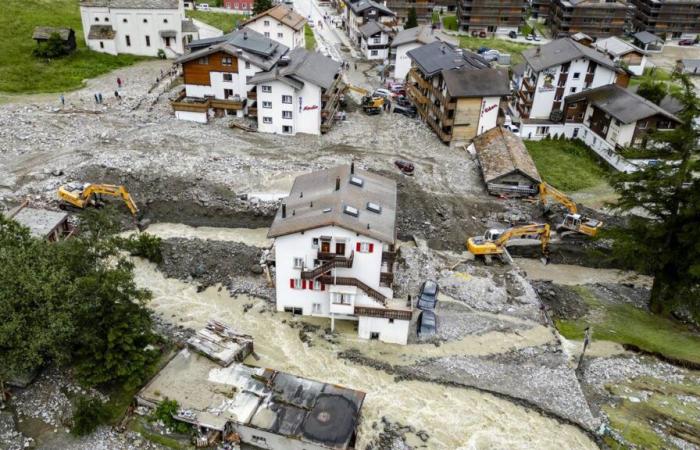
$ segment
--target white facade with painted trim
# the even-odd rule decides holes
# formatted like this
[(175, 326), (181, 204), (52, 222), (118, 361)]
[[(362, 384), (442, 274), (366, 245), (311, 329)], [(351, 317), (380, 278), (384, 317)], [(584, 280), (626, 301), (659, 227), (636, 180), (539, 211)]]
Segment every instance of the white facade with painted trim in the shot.
[[(369, 37), (361, 36), (361, 44), (360, 48), (365, 59), (370, 60), (385, 60), (389, 58), (389, 41), (390, 39), (388, 34), (383, 31)], [(381, 46), (384, 48), (371, 48), (374, 46)]]
[(320, 87), (305, 81), (301, 89), (296, 89), (288, 84), (278, 80), (268, 81), (257, 85), (257, 112), (258, 131), (277, 134), (294, 135), (298, 133), (303, 133), (321, 135), (321, 101), (322, 91)]
[(483, 97), (482, 102), (479, 123), (479, 129), (477, 135), (483, 134), (485, 132), (496, 127), (501, 99), (501, 97)]
[(394, 61), (394, 78), (398, 80), (405, 80), (406, 76), (411, 68), (411, 60), (406, 53), (425, 44), (417, 42), (413, 42), (402, 45), (400, 45), (395, 48)]
[(304, 28), (297, 30), (268, 15), (264, 15), (246, 24), (245, 27), (253, 30), (292, 49), (299, 47), (305, 47), (305, 41)]

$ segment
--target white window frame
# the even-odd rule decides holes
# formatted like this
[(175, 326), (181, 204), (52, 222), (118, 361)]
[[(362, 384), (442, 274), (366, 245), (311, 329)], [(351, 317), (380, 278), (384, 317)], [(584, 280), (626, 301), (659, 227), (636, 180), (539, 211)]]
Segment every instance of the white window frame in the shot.
[(360, 242), (360, 252), (365, 253), (369, 253), (370, 249), (370, 243), (366, 242)]
[(272, 102), (270, 101), (262, 101), (262, 108), (269, 109), (273, 108), (272, 107)]
[[(283, 104), (292, 104), (293, 102), (293, 97), (290, 95), (282, 95), (282, 100), (281, 100)], [(288, 101), (285, 101), (285, 99), (288, 99)]]
[(266, 124), (272, 124), (273, 122), (273, 121), (272, 117), (267, 116), (263, 116), (263, 123)]
[(573, 75), (573, 79), (579, 79), (580, 77), (580, 72), (575, 72)]
[(312, 313), (315, 314), (321, 314), (322, 312), (322, 307), (321, 303), (312, 303)]
[(293, 257), (293, 267), (296, 269), (302, 269), (304, 266), (304, 258), (300, 257)]
[(282, 33), (277, 33), (277, 37), (279, 38), (283, 38), (284, 36), (284, 34)]
[(264, 26), (270, 26), (270, 21), (268, 20), (264, 20), (263, 23)]
[(232, 73), (223, 73), (222, 77), (222, 81), (227, 82), (233, 82)]
[(283, 110), (282, 113), (282, 118), (285, 119), (293, 119), (293, 115), (292, 111), (287, 111)]
[(272, 91), (272, 87), (269, 85), (261, 85), (261, 91), (264, 93), (271, 93)]

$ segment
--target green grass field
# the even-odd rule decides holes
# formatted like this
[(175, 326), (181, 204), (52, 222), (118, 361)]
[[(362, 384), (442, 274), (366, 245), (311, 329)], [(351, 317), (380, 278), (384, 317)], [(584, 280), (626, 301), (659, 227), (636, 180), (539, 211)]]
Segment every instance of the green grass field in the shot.
[[(130, 65), (146, 58), (129, 55), (113, 56), (87, 50), (85, 45), (77, 0), (6, 0), (3, 4), (0, 16), (0, 32), (4, 38), (0, 42), (0, 92), (21, 93), (58, 92), (80, 88), (85, 79), (92, 78), (124, 66)], [(68, 26), (75, 30), (78, 49), (71, 55), (49, 61), (31, 56), (36, 44), (31, 38), (34, 26)]]
[(596, 298), (594, 294), (585, 287), (578, 286), (572, 288), (586, 303), (590, 309), (587, 315), (577, 320), (571, 320), (559, 319), (555, 321), (561, 334), (568, 339), (582, 339), (587, 325), (592, 327), (594, 340), (606, 340), (635, 346), (644, 351), (656, 353), (675, 359), (700, 364), (700, 336), (681, 324), (668, 318), (653, 314), (629, 304), (612, 303)]
[(245, 20), (247, 16), (209, 11), (189, 10), (186, 13), (187, 17), (195, 19), (222, 30), (225, 33), (229, 33), (235, 29), (239, 21)]
[(457, 31), (459, 27), (458, 21), (456, 16), (448, 15), (449, 16), (444, 16), (442, 19), (443, 28), (448, 30)]
[(460, 35), (460, 47), (468, 49), (476, 52), (480, 47), (486, 47), (497, 50), (502, 53), (506, 53), (511, 55), (511, 65), (516, 65), (524, 61), (521, 54), (525, 50), (533, 46), (532, 45), (513, 42), (504, 39), (492, 38), (477, 38), (464, 35)]
[(607, 169), (595, 159), (590, 150), (581, 141), (561, 140), (542, 140), (540, 141), (525, 141), (526, 146), (541, 176), (546, 182), (557, 188), (567, 192), (577, 191), (601, 185), (607, 185)]
[(310, 28), (308, 24), (305, 24), (304, 30), (305, 40), (305, 48), (308, 50), (312, 51), (316, 49), (316, 41), (315, 36), (312, 29)]

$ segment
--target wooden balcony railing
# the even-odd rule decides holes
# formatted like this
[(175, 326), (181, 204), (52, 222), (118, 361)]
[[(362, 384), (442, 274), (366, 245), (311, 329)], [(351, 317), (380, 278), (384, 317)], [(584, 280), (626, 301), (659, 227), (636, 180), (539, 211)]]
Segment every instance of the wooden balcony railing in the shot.
[(324, 276), (319, 277), (319, 281), (328, 285), (335, 285), (354, 286), (360, 289), (371, 298), (386, 306), (387, 298), (378, 291), (356, 278), (352, 277), (337, 277), (324, 275)]
[(352, 252), (349, 258), (337, 256), (334, 258), (326, 261), (319, 266), (310, 270), (303, 270), (301, 273), (301, 277), (304, 279), (314, 279), (327, 272), (334, 268), (352, 268), (353, 264), (354, 256), (354, 252)]
[(412, 316), (412, 311), (408, 310), (398, 310), (377, 308), (356, 306), (354, 309), (354, 314), (359, 316), (384, 318), (402, 320), (411, 320)]

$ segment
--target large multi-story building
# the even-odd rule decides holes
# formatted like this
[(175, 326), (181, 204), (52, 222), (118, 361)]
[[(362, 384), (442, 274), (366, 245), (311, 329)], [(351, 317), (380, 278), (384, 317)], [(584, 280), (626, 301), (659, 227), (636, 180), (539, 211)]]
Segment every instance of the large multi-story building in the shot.
[(400, 80), (404, 80), (411, 67), (411, 61), (407, 53), (412, 50), (426, 44), (433, 42), (437, 40), (432, 29), (428, 26), (421, 26), (403, 30), (397, 33), (391, 43), (391, 59), (394, 64), (394, 78)]
[(193, 40), (222, 34), (222, 32), (211, 27), (205, 27), (201, 30), (190, 20), (186, 19), (184, 6), (181, 0), (80, 0), (80, 10), (85, 42), (90, 50), (117, 55), (122, 53), (157, 57), (160, 51), (164, 52), (166, 57), (172, 58), (183, 54), (188, 43)]
[(259, 14), (240, 24), (240, 26), (251, 29), (292, 49), (298, 47), (305, 47), (305, 40), (304, 27), (306, 23), (306, 19), (287, 6), (280, 4)]
[(477, 135), (497, 126), (500, 106), (510, 91), (508, 76), (506, 70), (494, 69), (480, 56), (438, 41), (410, 50), (407, 54), (413, 63), (407, 75), (407, 94), (417, 108), (420, 118), (430, 126), (444, 143), (471, 141)]
[(632, 26), (635, 31), (647, 31), (666, 39), (694, 38), (700, 31), (700, 0), (630, 0), (635, 9), (632, 21)]
[(501, 0), (497, 1), (489, 0), (458, 0), (457, 9), (457, 14), (460, 30), (478, 34), (482, 32), (489, 33), (507, 33), (511, 31), (517, 31), (519, 27), (523, 24), (528, 6), (528, 0)]
[(553, 37), (559, 37), (570, 36), (580, 32), (594, 38), (612, 36), (620, 36), (624, 34), (630, 12), (630, 8), (626, 0), (552, 0), (549, 12), (549, 21)]
[(549, 17), (549, 11), (553, 0), (531, 0), (531, 17), (547, 23)]
[(415, 8), (417, 17), (419, 23), (431, 23), (432, 14), (433, 8), (438, 4), (432, 0), (386, 0), (385, 2), (386, 6), (394, 12), (399, 23), (405, 23), (408, 17), (409, 12), (411, 8)]
[(296, 178), (289, 196), (283, 200), (267, 235), (274, 240), (276, 275), (276, 302), (278, 311), (330, 318), (332, 329), (336, 320), (357, 321), (359, 337), (406, 345), (412, 310), (405, 302), (393, 299), (393, 276), (397, 190), (395, 181), (367, 171), (357, 169), (351, 164), (302, 175)]
[(629, 75), (606, 55), (569, 38), (562, 38), (541, 46), (525, 50), (522, 54), (525, 60), (524, 74), (513, 82), (517, 93), (512, 100), (513, 113), (521, 118), (521, 136), (528, 138), (537, 133), (542, 122), (552, 120), (556, 121), (560, 118), (564, 100), (567, 95), (609, 84), (617, 83), (626, 86), (629, 79)]

